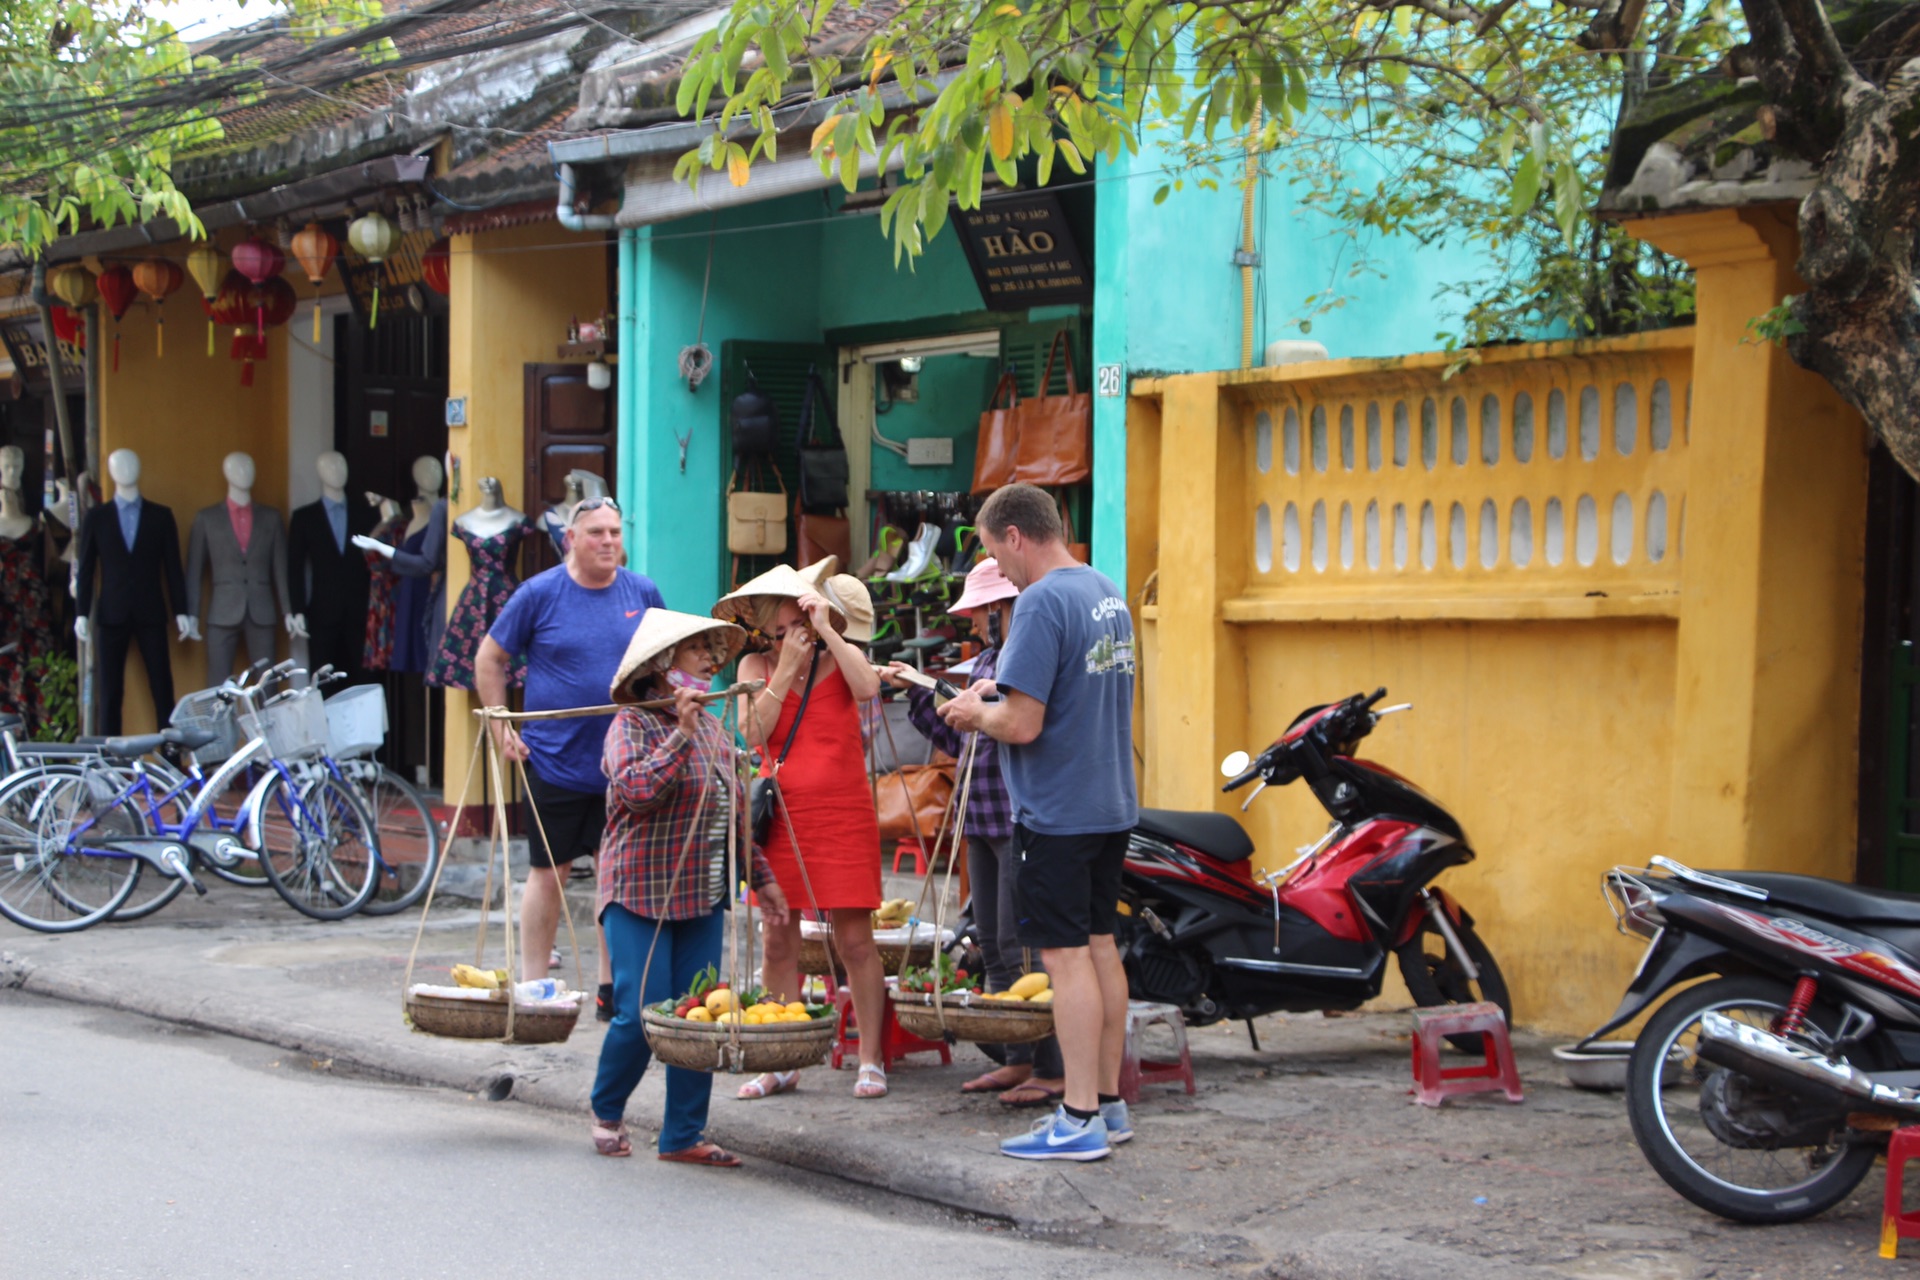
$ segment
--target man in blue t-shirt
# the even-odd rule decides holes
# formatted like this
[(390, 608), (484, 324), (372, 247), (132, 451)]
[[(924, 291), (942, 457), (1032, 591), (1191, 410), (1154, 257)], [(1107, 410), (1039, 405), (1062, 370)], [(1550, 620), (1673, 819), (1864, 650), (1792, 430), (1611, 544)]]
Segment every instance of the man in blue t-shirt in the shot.
[[(653, 581), (623, 568), (623, 535), (619, 507), (609, 498), (583, 500), (570, 514), (565, 562), (522, 582), (499, 615), (477, 652), (475, 688), (486, 706), (505, 706), (512, 659), (525, 656), (524, 710), (539, 711), (604, 705), (628, 644), (648, 609), (665, 603)], [(600, 768), (610, 715), (524, 722), (517, 732), (508, 721), (492, 722), (503, 754), (527, 763), (528, 789), (526, 822), (531, 866), (521, 912), (521, 977), (527, 980), (547, 977), (563, 900), (558, 878), (547, 869), (595, 855), (606, 821), (606, 780)], [(603, 938), (599, 977), (602, 1021), (611, 1016), (611, 977)]]
[(1064, 1102), (1050, 1123), (1002, 1144), (1002, 1153), (1022, 1159), (1096, 1160), (1133, 1135), (1126, 1107), (1118, 1095), (1128, 999), (1127, 979), (1114, 939), (1122, 866), (1138, 810), (1132, 747), (1134, 633), (1123, 596), (1110, 579), (1072, 558), (1054, 499), (1037, 487), (1017, 483), (994, 492), (975, 521), (984, 545), (1019, 591), (1011, 630), (992, 681), (978, 681), (939, 712), (955, 729), (983, 731), (997, 741), (1015, 812), (1015, 910), (1021, 943), (1039, 950), (1056, 994), (1053, 1005), (1066, 1082)]

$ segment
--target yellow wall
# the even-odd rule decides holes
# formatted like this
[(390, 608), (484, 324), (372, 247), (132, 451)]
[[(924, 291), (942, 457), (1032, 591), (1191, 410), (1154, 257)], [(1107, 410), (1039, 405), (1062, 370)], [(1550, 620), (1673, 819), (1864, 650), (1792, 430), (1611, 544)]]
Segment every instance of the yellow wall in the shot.
[[(172, 509), (178, 527), (183, 567), (192, 520), (199, 509), (224, 501), (227, 489), (220, 465), (227, 452), (247, 451), (256, 463), (255, 501), (287, 512), (287, 435), (285, 423), (287, 338), (285, 328), (268, 331), (269, 358), (255, 362), (253, 386), (240, 386), (242, 363), (229, 358), (232, 329), (218, 329), (214, 357), (207, 356), (207, 324), (191, 279), (165, 302), (165, 354), (156, 354), (155, 305), (143, 297), (119, 321), (120, 361), (118, 372), (112, 369), (111, 345), (115, 322), (102, 315), (101, 459), (120, 447), (134, 450), (142, 460), (142, 496)], [(151, 696), (136, 649), (129, 659), (122, 727), (131, 734), (156, 726)], [(176, 698), (205, 687), (206, 646), (175, 641), (172, 646)], [(278, 656), (285, 657), (287, 642), (283, 632), (277, 636)], [(111, 499), (112, 482), (100, 476), (105, 498)], [(293, 323), (308, 322), (303, 312)]]
[[(1597, 343), (1501, 349), (1449, 379), (1444, 355), (1178, 377), (1135, 383), (1130, 416), (1129, 507), (1160, 516), (1130, 522), (1129, 560), (1158, 570), (1157, 604), (1141, 608), (1146, 804), (1238, 812), (1213, 770), (1225, 753), (1270, 742), (1303, 707), (1383, 685), (1416, 710), (1383, 722), (1363, 753), (1411, 776), (1461, 817), (1479, 860), (1444, 876), (1502, 963), (1521, 1023), (1570, 1035), (1596, 1026), (1616, 1003), (1641, 949), (1616, 935), (1597, 888), (1604, 869), (1665, 853), (1702, 867), (1765, 867), (1849, 878), (1853, 848), (1865, 486), (1864, 430), (1829, 388), (1772, 349), (1743, 342), (1746, 322), (1791, 290), (1792, 228), (1762, 215), (1718, 213), (1637, 230), (1700, 266), (1698, 328)], [(1325, 830), (1326, 816), (1302, 786), (1264, 795), (1245, 818), (1267, 869)], [(1422, 457), (1422, 407), (1433, 400), (1434, 463)], [(1548, 554), (1548, 508), (1562, 513), (1559, 563)], [(1453, 454), (1454, 400), (1463, 407), (1464, 458)], [(1395, 409), (1408, 416), (1406, 453), (1395, 457)], [(1565, 422), (1557, 458), (1550, 411), (1557, 391)], [(1394, 510), (1406, 511), (1405, 556), (1395, 555)], [(1434, 534), (1423, 538), (1419, 512), (1433, 504)], [(1654, 436), (1655, 400), (1666, 405), (1664, 437)]]
[[(450, 509), (455, 516), (478, 505), (478, 480), (489, 475), (500, 479), (507, 504), (528, 511), (525, 492), (524, 365), (554, 362), (571, 320), (592, 321), (608, 308), (606, 248), (601, 237), (570, 235), (552, 222), (521, 228), (451, 238), (449, 396), (467, 398), (467, 427), (449, 431), (449, 450), (462, 461), (461, 493)], [(451, 799), (465, 777), (474, 742), (474, 697), (449, 690), (446, 706), (443, 766), (447, 793)], [(470, 577), (464, 549), (450, 537), (447, 592), (450, 610)]]

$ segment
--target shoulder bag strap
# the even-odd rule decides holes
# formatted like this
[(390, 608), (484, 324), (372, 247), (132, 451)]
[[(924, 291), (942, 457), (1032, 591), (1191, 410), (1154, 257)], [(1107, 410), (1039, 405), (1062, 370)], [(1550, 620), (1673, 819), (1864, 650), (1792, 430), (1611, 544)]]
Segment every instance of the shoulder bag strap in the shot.
[(813, 654), (806, 683), (803, 690), (803, 697), (786, 740), (774, 764), (775, 776), (792, 749), (799, 725), (807, 708), (817, 672), (819, 652), (817, 647)]
[(1036, 394), (1043, 398), (1048, 395), (1051, 382), (1051, 375), (1056, 357), (1064, 353), (1067, 388), (1067, 395), (1078, 394), (1069, 329), (1063, 328), (1058, 331), (1050, 347), (1045, 369)]

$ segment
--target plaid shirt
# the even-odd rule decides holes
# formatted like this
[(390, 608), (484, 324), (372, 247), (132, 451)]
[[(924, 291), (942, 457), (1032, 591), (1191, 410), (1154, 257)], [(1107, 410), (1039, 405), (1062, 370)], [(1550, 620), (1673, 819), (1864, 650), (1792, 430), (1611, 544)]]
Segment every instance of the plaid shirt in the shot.
[[(972, 786), (966, 813), (966, 835), (998, 840), (1009, 838), (1013, 830), (1013, 805), (998, 759), (998, 743), (981, 733), (972, 776)], [(958, 759), (963, 758), (967, 736), (949, 727), (935, 712), (933, 691), (913, 686), (908, 691), (910, 721), (936, 748)], [(997, 649), (985, 648), (976, 660), (969, 682), (994, 679)]]
[[(597, 915), (614, 902), (649, 920), (682, 920), (703, 917), (716, 907), (711, 889), (716, 861), (724, 868), (725, 842), (711, 839), (715, 804), (722, 802), (719, 788), (730, 786), (730, 811), (739, 829), (738, 857), (752, 847), (746, 825), (746, 790), (734, 744), (716, 717), (705, 715), (697, 738), (685, 736), (672, 713), (628, 707), (618, 712), (607, 734), (602, 766), (609, 780), (607, 825), (599, 854)], [(773, 878), (763, 855), (753, 849), (750, 882), (757, 889)]]

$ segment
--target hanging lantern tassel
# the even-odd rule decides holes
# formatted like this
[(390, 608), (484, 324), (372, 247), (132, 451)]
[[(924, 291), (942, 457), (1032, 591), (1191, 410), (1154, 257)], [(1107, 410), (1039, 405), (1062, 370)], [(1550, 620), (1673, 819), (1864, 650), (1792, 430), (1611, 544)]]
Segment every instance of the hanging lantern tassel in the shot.
[(313, 312), (312, 341), (316, 347), (322, 342), (321, 323), (321, 302), (317, 296), (314, 301)]
[(378, 319), (380, 311), (380, 281), (376, 279), (373, 292), (369, 323), (370, 330), (377, 328)]

